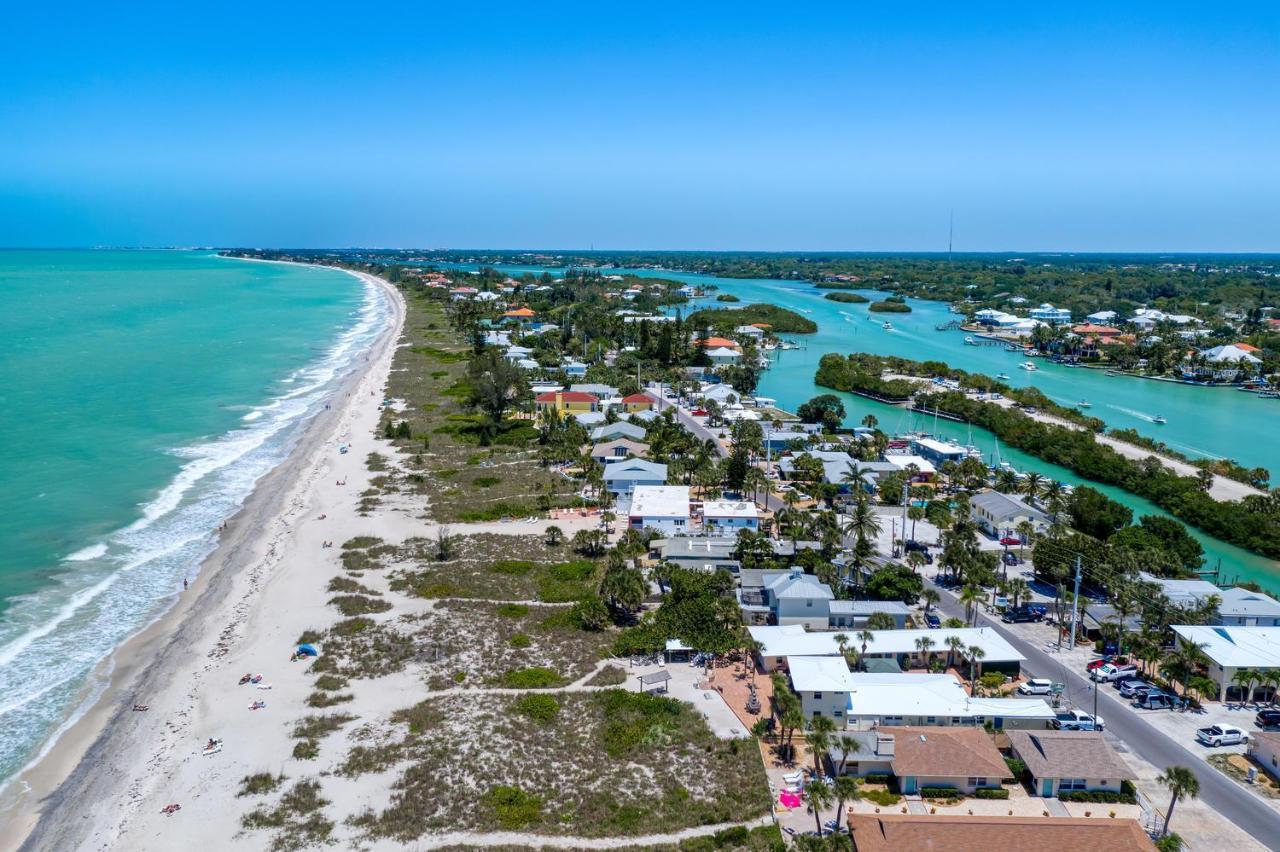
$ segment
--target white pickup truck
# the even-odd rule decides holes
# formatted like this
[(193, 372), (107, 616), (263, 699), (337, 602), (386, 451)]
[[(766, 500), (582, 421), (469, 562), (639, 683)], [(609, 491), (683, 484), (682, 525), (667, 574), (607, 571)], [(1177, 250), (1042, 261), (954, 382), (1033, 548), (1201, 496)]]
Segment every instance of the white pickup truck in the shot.
[(1248, 735), (1239, 728), (1226, 726), (1213, 725), (1205, 728), (1198, 729), (1196, 736), (1197, 741), (1209, 747), (1215, 747), (1240, 744), (1248, 741)]

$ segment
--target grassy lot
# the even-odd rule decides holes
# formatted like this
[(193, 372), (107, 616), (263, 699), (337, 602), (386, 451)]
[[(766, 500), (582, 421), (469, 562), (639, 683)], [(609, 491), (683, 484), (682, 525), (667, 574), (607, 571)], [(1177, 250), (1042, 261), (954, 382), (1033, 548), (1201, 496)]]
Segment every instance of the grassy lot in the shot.
[(415, 290), (404, 291), (408, 308), (402, 346), (396, 350), (386, 396), (404, 403), (403, 411), (386, 410), (380, 430), (389, 422), (407, 422), (411, 435), (394, 440), (403, 456), (392, 466), (383, 458), (370, 458), (370, 469), (381, 474), (363, 500), (370, 511), (391, 494), (429, 494), (431, 518), (445, 522), (476, 521), (537, 514), (552, 506), (571, 503), (563, 480), (539, 465), (536, 456), (537, 431), (529, 420), (510, 419), (490, 447), (483, 447), (475, 430), (476, 418), (465, 406), (470, 349), (460, 344), (445, 317), (443, 303)]
[[(687, 839), (679, 844), (633, 846), (622, 843), (610, 848), (625, 850), (643, 850), (647, 852), (783, 852), (786, 848), (779, 830), (775, 825), (748, 830), (744, 828), (726, 829), (707, 836)], [(539, 847), (505, 846), (485, 846), (487, 852), (532, 852)], [(449, 846), (440, 848), (442, 852), (471, 852), (472, 847)], [(587, 852), (582, 849), (572, 849), (567, 852)]]
[[(381, 743), (355, 748), (340, 771), (349, 776), (395, 767), (399, 773), (388, 808), (360, 815), (354, 822), (372, 837), (409, 842), (429, 832), (452, 830), (510, 830), (599, 837), (623, 837), (679, 830), (690, 826), (747, 820), (765, 814), (770, 806), (762, 765), (752, 740), (724, 741), (715, 737), (695, 710), (673, 699), (609, 689), (603, 692), (511, 697), (490, 695), (482, 702), (459, 695), (429, 699), (396, 715), (397, 732)], [(441, 795), (448, 790), (468, 792), (464, 795)]]
[(555, 677), (549, 686), (563, 686), (587, 674), (598, 660), (607, 655), (615, 634), (611, 631), (587, 632), (574, 624), (568, 607), (545, 607), (472, 601), (441, 601), (433, 611), (414, 619), (421, 625), (413, 636), (418, 647), (434, 649), (439, 655), (424, 664), (430, 688), (441, 689), (457, 686), (511, 686), (513, 680), (537, 678), (528, 671), (548, 669)]

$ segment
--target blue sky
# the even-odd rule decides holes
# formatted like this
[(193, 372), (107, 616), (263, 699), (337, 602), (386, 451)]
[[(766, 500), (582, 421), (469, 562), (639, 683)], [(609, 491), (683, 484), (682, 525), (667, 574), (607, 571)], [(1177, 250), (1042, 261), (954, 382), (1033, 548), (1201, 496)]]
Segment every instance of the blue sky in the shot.
[(1068, 4), (1029, 12), (1023, 4), (581, 4), (306, 4), (225, 4), (197, 13), (169, 4), (118, 11), (106, 4), (68, 3), (51, 12), (8, 8), (0, 39), (0, 245), (101, 245), (400, 246), (824, 250), (938, 250), (946, 247), (948, 210), (955, 208), (957, 250), (1280, 251), (1280, 8), (1236, 3), (1217, 15), (1208, 4)]

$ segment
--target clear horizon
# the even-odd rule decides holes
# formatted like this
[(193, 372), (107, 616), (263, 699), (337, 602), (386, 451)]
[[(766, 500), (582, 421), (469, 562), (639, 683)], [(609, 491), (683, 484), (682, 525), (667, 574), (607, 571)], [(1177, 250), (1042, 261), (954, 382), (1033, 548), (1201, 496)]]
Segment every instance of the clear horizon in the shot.
[(212, 15), (156, 6), (117, 11), (82, 3), (56, 19), (31, 8), (13, 11), (0, 43), (8, 60), (0, 71), (0, 241), (9, 246), (596, 246), (598, 251), (946, 252), (952, 210), (956, 253), (1264, 254), (1280, 251), (1280, 159), (1273, 155), (1280, 119), (1273, 107), (1280, 71), (1280, 8), (1261, 4), (1234, 5), (1229, 16), (1191, 4), (1141, 4), (1120, 9), (872, 8), (648, 7), (644, 16), (594, 6), (447, 8), (393, 7), (355, 18), (342, 5), (321, 3), (291, 8), (227, 7)]

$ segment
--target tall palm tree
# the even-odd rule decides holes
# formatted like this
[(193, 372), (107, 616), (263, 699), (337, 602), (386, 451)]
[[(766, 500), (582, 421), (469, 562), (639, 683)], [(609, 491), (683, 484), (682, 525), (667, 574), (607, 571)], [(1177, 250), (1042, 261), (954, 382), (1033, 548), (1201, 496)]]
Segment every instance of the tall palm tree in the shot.
[(948, 647), (948, 657), (947, 668), (953, 668), (955, 664), (956, 655), (963, 653), (965, 646), (964, 640), (958, 636), (952, 635), (946, 638), (945, 642)]
[(927, 636), (921, 636), (915, 640), (915, 646), (923, 667), (928, 668), (927, 654), (933, 648), (935, 644), (933, 640)]
[(878, 419), (872, 414), (868, 414), (861, 419), (861, 424), (868, 429), (875, 429), (878, 424)]
[(1001, 468), (995, 472), (994, 489), (1002, 493), (1012, 493), (1017, 491), (1019, 483), (1015, 472), (1006, 468)]
[(866, 668), (866, 663), (865, 661), (868, 644), (874, 640), (874, 633), (865, 629), (857, 633), (857, 637), (861, 644), (861, 652), (859, 656), (859, 665), (865, 672)]
[(837, 805), (835, 820), (837, 832), (840, 829), (844, 804), (848, 801), (856, 801), (861, 798), (860, 788), (857, 779), (839, 774), (834, 780), (832, 786)]
[(822, 759), (832, 745), (832, 735), (836, 729), (835, 721), (824, 715), (815, 715), (809, 722), (805, 737), (813, 760), (815, 777), (820, 778), (825, 774), (822, 767)]
[(974, 645), (967, 648), (967, 655), (969, 659), (970, 668), (971, 696), (976, 695), (976, 688), (977, 678), (980, 674), (980, 662), (985, 656), (985, 651), (979, 646)]
[(926, 557), (919, 551), (911, 551), (906, 556), (906, 562), (913, 572), (918, 574), (927, 563)]
[(1184, 795), (1193, 799), (1198, 797), (1200, 786), (1199, 780), (1192, 770), (1179, 766), (1171, 766), (1165, 772), (1158, 775), (1156, 780), (1170, 790), (1171, 798), (1161, 834), (1162, 837), (1168, 835), (1170, 823), (1177, 803)]
[(841, 756), (839, 764), (836, 768), (836, 773), (837, 778), (844, 775), (844, 769), (849, 755), (857, 753), (861, 751), (861, 744), (853, 735), (844, 734), (835, 738), (832, 745), (841, 752)]
[(1035, 534), (1035, 529), (1033, 524), (1028, 520), (1022, 520), (1016, 527), (1016, 531), (1020, 540), (1020, 548), (1019, 559), (1025, 558), (1025, 548), (1028, 543), (1033, 541)]
[(834, 796), (831, 786), (819, 779), (808, 784), (805, 789), (805, 794), (813, 811), (818, 834), (822, 834), (821, 812), (832, 804)]
[(924, 613), (927, 615), (932, 607), (938, 604), (941, 599), (940, 593), (932, 587), (927, 587), (922, 592), (921, 597), (925, 605)]
[(1254, 684), (1260, 679), (1260, 672), (1254, 669), (1248, 668), (1241, 668), (1236, 671), (1232, 678), (1232, 683), (1240, 688), (1242, 694), (1241, 703), (1247, 705), (1252, 700)]
[(978, 610), (978, 606), (985, 598), (985, 592), (979, 587), (972, 585), (967, 585), (962, 591), (959, 600), (965, 607), (966, 619), (975, 625)]
[(1037, 500), (1046, 481), (1044, 476), (1034, 471), (1027, 472), (1022, 480), (1021, 487), (1022, 493), (1028, 497), (1033, 502)]

